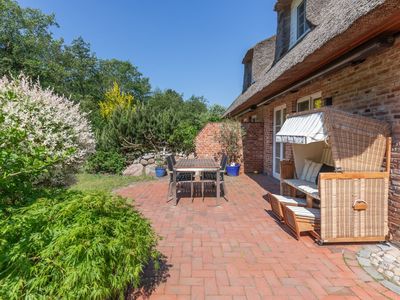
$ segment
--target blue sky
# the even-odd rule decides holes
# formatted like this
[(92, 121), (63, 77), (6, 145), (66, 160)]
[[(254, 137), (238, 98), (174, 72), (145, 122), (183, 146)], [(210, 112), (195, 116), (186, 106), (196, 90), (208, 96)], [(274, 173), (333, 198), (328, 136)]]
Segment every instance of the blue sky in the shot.
[(171, 88), (183, 94), (187, 98), (192, 95), (203, 96), (211, 103), (217, 103), (227, 106), (241, 93), (243, 67), (241, 61), (247, 49), (259, 41), (274, 34), (276, 26), (276, 16), (273, 10), (275, 0), (191, 0), (115, 0), (111, 1), (79, 0), (19, 0), (21, 6), (38, 8), (47, 13), (54, 13), (61, 28), (53, 28), (55, 37), (63, 37), (68, 44), (75, 37), (81, 36), (90, 43), (93, 51), (101, 58), (114, 58), (131, 61), (145, 76), (150, 78), (153, 88)]

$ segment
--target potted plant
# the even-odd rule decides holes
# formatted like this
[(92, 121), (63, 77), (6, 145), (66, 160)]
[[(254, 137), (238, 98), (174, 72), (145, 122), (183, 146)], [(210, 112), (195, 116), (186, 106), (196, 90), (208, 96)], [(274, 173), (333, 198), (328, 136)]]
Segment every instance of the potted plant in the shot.
[(166, 171), (165, 164), (164, 160), (158, 159), (156, 162), (156, 166), (155, 171), (156, 177), (160, 178), (166, 175)]
[(244, 134), (244, 130), (239, 122), (228, 120), (221, 124), (219, 136), (219, 142), (221, 145), (223, 150), (228, 157), (228, 164), (226, 170), (228, 176), (238, 176), (240, 169), (240, 163), (242, 155), (242, 137)]

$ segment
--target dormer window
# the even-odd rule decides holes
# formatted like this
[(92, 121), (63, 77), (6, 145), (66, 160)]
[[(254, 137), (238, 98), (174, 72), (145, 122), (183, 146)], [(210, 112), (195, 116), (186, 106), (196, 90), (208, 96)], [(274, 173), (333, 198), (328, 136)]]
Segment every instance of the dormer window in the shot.
[(297, 37), (298, 39), (302, 37), (305, 33), (306, 31), (306, 27), (305, 8), (305, 0), (301, 2), (301, 3), (297, 8)]
[(306, 0), (293, 0), (291, 7), (291, 15), (290, 42), (290, 47), (293, 47), (300, 39), (306, 35), (309, 30), (309, 27), (306, 18)]

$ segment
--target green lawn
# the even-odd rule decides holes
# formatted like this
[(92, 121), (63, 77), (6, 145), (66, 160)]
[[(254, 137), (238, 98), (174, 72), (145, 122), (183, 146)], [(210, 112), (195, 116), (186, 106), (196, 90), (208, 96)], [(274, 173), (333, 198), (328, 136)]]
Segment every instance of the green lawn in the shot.
[(92, 174), (88, 174), (84, 173), (77, 175), (77, 183), (71, 187), (72, 190), (76, 190), (88, 192), (95, 191), (104, 191), (108, 192), (121, 187), (127, 186), (133, 183), (143, 181), (148, 181), (154, 179), (149, 176), (140, 176), (136, 177), (116, 175)]

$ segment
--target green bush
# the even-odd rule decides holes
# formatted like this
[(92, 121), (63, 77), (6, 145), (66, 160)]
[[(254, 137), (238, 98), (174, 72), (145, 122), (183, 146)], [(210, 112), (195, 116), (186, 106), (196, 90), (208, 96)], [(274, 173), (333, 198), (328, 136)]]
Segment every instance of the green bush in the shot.
[(98, 151), (90, 156), (86, 164), (85, 169), (88, 173), (94, 174), (98, 173), (117, 174), (121, 174), (124, 169), (126, 165), (126, 160), (124, 156), (119, 153), (115, 151)]
[(86, 193), (69, 191), (39, 199), (24, 207), (0, 209), (0, 299), (108, 299), (121, 298), (128, 285), (132, 284), (137, 287), (144, 267), (152, 261), (156, 261), (158, 254), (155, 248), (158, 239), (147, 220), (138, 212), (128, 205), (123, 198), (104, 193)]

